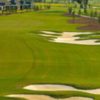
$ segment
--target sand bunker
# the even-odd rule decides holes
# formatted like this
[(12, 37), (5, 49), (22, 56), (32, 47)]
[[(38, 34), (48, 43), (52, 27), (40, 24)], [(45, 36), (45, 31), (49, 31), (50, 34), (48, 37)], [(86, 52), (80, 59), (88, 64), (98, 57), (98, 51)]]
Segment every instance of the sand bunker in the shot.
[[(81, 33), (77, 33), (73, 32), (69, 33), (70, 32), (65, 32), (61, 35), (63, 36), (60, 36), (54, 39), (53, 41), (55, 42), (62, 43), (66, 43), (77, 44), (90, 45), (100, 45), (100, 43), (94, 42), (97, 41), (93, 39), (89, 40), (76, 40), (80, 38), (79, 37), (75, 37), (75, 35), (83, 34)], [(88, 33), (83, 33), (86, 34)]]
[(61, 91), (74, 90), (78, 90), (73, 87), (64, 85), (57, 85), (49, 84), (45, 84), (43, 85), (30, 85), (23, 88), (29, 90), (42, 91)]
[(94, 100), (92, 98), (78, 97), (73, 97), (61, 99), (62, 98), (57, 99), (49, 96), (43, 95), (26, 95), (22, 94), (24, 95), (19, 94), (17, 95), (9, 95), (5, 97), (12, 97), (19, 98), (23, 98), (27, 100)]
[(31, 95), (21, 94), (18, 94), (14, 95), (9, 95), (5, 97), (12, 97), (19, 98), (23, 98), (27, 100), (56, 100), (53, 98), (48, 96), (42, 95)]
[(43, 33), (51, 35), (49, 34), (53, 35), (51, 34), (58, 34), (56, 32), (44, 31), (40, 31)]
[[(88, 32), (64, 32), (60, 34), (62, 35), (61, 36), (57, 36), (59, 37), (53, 39), (51, 42), (64, 43), (76, 44), (87, 45), (100, 45), (100, 43), (95, 41), (97, 40), (95, 39), (83, 40), (79, 40), (78, 41), (79, 37), (75, 37), (76, 35), (83, 34), (92, 34)], [(54, 34), (54, 32), (41, 31), (44, 33), (49, 34), (47, 35), (51, 34)], [(56, 32), (55, 34), (57, 34)]]
[(53, 35), (47, 34), (38, 34), (42, 36), (47, 36), (48, 37)]
[(79, 97), (71, 97), (70, 98), (60, 99), (57, 100), (94, 100), (91, 98)]
[(70, 86), (63, 85), (59, 85), (47, 84), (42, 85), (44, 84), (40, 85), (31, 85), (24, 87), (24, 89), (38, 91), (76, 91), (88, 93), (93, 94), (100, 94), (100, 89), (94, 89), (88, 90), (78, 89), (74, 87)]
[[(88, 90), (84, 90), (75, 88), (71, 86), (61, 85), (46, 84), (41, 84), (43, 85), (31, 85), (24, 87), (24, 89), (36, 91), (77, 91), (89, 93), (96, 94), (100, 94), (100, 89)], [(7, 95), (6, 97), (23, 98), (27, 100), (94, 100), (91, 98), (81, 97), (77, 97), (63, 98), (64, 99), (61, 98), (57, 99), (59, 98), (55, 98), (45, 95), (34, 95), (20, 94), (13, 94), (15, 95), (11, 94), (13, 95)]]

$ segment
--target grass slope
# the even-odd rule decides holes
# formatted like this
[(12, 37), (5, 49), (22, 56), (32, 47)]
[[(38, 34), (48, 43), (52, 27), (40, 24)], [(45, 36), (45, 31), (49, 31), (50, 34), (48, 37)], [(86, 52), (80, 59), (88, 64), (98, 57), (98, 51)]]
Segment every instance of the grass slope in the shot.
[[(1, 96), (5, 94), (20, 93), (29, 93), (29, 91), (26, 91), (22, 90), (22, 87), (33, 83), (58, 83), (75, 85), (76, 87), (87, 88), (91, 88), (100, 87), (100, 72), (99, 74), (100, 66), (100, 55), (99, 50), (100, 52), (100, 46), (86, 46), (82, 45), (64, 44), (60, 44), (49, 42), (48, 42), (47, 38), (38, 35), (39, 31), (45, 30), (62, 32), (65, 31), (80, 31), (76, 28), (80, 25), (73, 25), (66, 22), (71, 18), (63, 16), (64, 10), (63, 12), (63, 8), (59, 8), (58, 10), (58, 7), (56, 11), (55, 7), (54, 10), (36, 12), (20, 14), (13, 15), (7, 16), (1, 16), (0, 19), (0, 92)], [(1, 98), (1, 100), (10, 100), (6, 98), (5, 98)], [(94, 100), (98, 100), (99, 96), (93, 96), (97, 98)], [(73, 91), (72, 93), (71, 91), (71, 95), (74, 95)], [(59, 9), (60, 9), (60, 12), (58, 12)]]

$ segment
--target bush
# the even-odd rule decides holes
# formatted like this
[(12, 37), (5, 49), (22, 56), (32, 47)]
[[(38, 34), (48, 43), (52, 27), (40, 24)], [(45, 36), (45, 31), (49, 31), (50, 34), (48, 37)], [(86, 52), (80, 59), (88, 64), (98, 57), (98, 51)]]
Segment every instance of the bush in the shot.
[(84, 9), (84, 14), (87, 15), (88, 14), (87, 9)]
[(52, 7), (49, 5), (47, 5), (47, 9), (50, 9)]
[(40, 6), (34, 5), (34, 9), (33, 7), (34, 11), (36, 11), (40, 10), (39, 7)]
[(94, 17), (97, 17), (98, 16), (98, 12), (96, 10), (94, 13)]
[(98, 22), (100, 25), (100, 14), (98, 17)]
[(82, 13), (81, 9), (79, 9), (78, 13), (79, 17)]
[(71, 15), (73, 10), (72, 7), (69, 7), (68, 9), (68, 13)]
[(90, 13), (90, 17), (93, 17), (94, 15), (92, 10)]

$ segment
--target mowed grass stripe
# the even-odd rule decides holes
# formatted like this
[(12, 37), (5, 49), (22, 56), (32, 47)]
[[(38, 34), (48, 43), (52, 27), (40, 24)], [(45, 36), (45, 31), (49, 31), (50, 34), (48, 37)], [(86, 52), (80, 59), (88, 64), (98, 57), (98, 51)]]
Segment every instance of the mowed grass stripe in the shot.
[[(81, 77), (81, 80), (83, 80), (83, 79), (87, 81), (86, 78), (90, 77), (89, 78), (91, 79), (94, 75), (94, 74), (97, 75), (97, 72), (94, 72), (94, 67), (92, 66), (96, 66), (98, 69), (99, 60), (98, 58), (97, 60), (97, 57), (98, 53), (97, 52), (99, 50), (96, 50), (96, 52), (97, 54), (95, 54), (93, 55), (93, 51), (94, 53), (95, 49), (92, 48), (99, 48), (99, 46), (85, 46), (75, 45), (77, 46), (71, 45), (51, 43), (47, 42), (41, 38), (40, 39), (37, 37), (36, 41), (32, 41), (38, 44), (39, 45), (38, 47), (40, 51), (38, 51), (39, 55), (43, 54), (46, 58), (41, 59), (39, 60), (44, 60), (40, 62), (43, 62), (46, 68), (45, 71), (42, 66), (40, 69), (42, 68), (44, 70), (37, 70), (40, 71), (41, 71), (41, 76), (40, 74), (39, 79), (37, 78), (38, 76), (36, 77), (37, 81), (37, 82), (41, 80), (45, 82), (46, 79), (48, 83), (50, 81), (49, 78), (49, 76), (52, 81), (50, 82), (60, 82), (55, 80), (56, 79), (61, 81), (61, 80), (65, 82), (67, 80), (68, 82), (68, 79), (71, 79), (67, 77), (73, 77), (73, 81), (72, 84), (76, 79), (76, 84), (78, 80), (79, 81), (78, 77), (82, 76)], [(50, 73), (48, 73), (48, 77), (43, 79), (41, 79), (42, 71), (45, 73), (49, 67), (50, 69), (51, 67)], [(51, 61), (49, 65), (47, 67), (47, 61), (46, 53), (50, 55), (48, 55), (49, 57), (49, 61)], [(91, 75), (92, 74), (93, 75), (91, 78), (88, 74), (89, 70)], [(86, 48), (88, 47), (89, 51), (89, 53)], [(88, 67), (86, 70), (85, 66), (89, 66)], [(93, 57), (91, 59), (91, 53), (92, 55)], [(95, 64), (91, 64), (91, 62), (95, 62), (93, 63)], [(77, 77), (75, 80), (75, 74)], [(87, 74), (84, 72), (87, 71)], [(94, 82), (90, 82), (91, 84)], [(98, 62), (98, 63), (94, 63), (96, 62)], [(33, 70), (36, 72), (37, 72), (37, 71)], [(63, 78), (65, 79), (63, 80), (62, 80)], [(88, 85), (88, 84), (89, 83), (85, 84)], [(98, 57), (99, 59), (99, 55)], [(32, 76), (31, 74), (30, 76)], [(33, 43), (32, 44), (33, 46)], [(56, 47), (58, 48), (55, 48)], [(91, 48), (93, 49), (90, 49)], [(66, 77), (66, 80), (65, 78)]]

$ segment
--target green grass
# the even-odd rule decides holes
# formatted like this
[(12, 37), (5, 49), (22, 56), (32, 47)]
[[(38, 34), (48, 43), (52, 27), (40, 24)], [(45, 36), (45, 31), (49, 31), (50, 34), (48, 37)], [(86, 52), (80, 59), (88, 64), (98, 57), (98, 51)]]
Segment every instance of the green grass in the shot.
[(77, 40), (88, 40), (95, 39), (97, 41), (95, 42), (100, 42), (100, 33), (98, 31), (97, 33), (85, 34), (76, 35), (76, 36), (81, 37)]
[[(100, 46), (87, 46), (83, 45), (63, 44), (50, 42), (49, 43), (47, 38), (40, 36), (39, 35), (40, 31), (46, 30), (53, 31), (63, 32), (66, 31), (79, 31), (81, 30), (77, 30), (77, 27), (82, 25), (74, 24), (69, 24), (68, 21), (71, 18), (63, 15), (66, 11), (66, 9), (64, 8), (60, 8), (56, 7), (58, 8), (52, 8), (51, 10), (47, 11), (42, 11), (27, 13), (10, 15), (8, 16), (0, 16), (0, 95), (2, 96), (7, 94), (22, 93), (30, 93), (30, 91), (26, 91), (22, 89), (24, 86), (29, 85), (35, 83), (50, 83), (67, 84), (72, 85), (79, 88), (95, 88), (100, 87), (100, 72), (99, 74), (100, 68)], [(80, 93), (78, 94), (74, 92), (68, 93), (70, 92), (68, 92), (64, 94), (64, 92), (58, 92), (56, 93), (59, 97), (60, 93), (62, 95), (68, 96), (75, 95), (75, 94), (80, 95)], [(99, 100), (100, 96), (94, 95), (92, 96), (96, 98), (95, 100)], [(0, 97), (0, 100), (11, 100), (13, 99), (9, 99), (1, 97)], [(90, 96), (92, 95), (86, 94), (86, 96)]]

